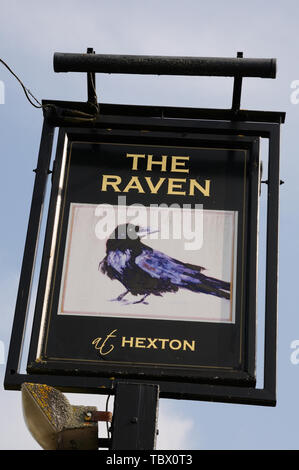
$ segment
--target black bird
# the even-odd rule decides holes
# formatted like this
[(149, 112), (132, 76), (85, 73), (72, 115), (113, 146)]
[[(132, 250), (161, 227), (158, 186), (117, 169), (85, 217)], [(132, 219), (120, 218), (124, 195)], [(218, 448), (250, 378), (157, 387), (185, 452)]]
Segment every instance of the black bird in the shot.
[(106, 245), (106, 255), (99, 265), (99, 269), (111, 279), (117, 279), (125, 286), (126, 291), (113, 300), (121, 301), (129, 292), (134, 295), (143, 295), (142, 299), (133, 303), (148, 303), (144, 300), (151, 294), (159, 296), (166, 292), (177, 292), (180, 287), (194, 292), (209, 294), (224, 299), (230, 299), (230, 283), (207, 276), (201, 273), (205, 268), (187, 263), (177, 260), (142, 243), (140, 238), (144, 233), (152, 233), (147, 229), (142, 229), (132, 224), (123, 224), (116, 227), (108, 239)]

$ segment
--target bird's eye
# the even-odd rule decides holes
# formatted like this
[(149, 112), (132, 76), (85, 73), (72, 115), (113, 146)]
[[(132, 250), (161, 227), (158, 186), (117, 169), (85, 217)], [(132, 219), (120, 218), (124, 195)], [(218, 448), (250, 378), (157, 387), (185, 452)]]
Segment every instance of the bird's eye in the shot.
[(141, 227), (137, 226), (136, 225), (135, 230), (136, 233), (139, 232), (139, 228)]

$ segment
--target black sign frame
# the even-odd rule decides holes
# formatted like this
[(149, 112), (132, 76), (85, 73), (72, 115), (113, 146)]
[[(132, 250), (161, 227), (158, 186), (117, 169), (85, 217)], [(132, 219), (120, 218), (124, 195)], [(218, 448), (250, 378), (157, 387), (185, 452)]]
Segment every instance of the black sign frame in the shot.
[[(241, 380), (237, 386), (223, 376), (218, 386), (217, 382), (194, 383), (194, 379), (186, 382), (176, 378), (147, 377), (141, 378), (135, 375), (131, 376), (125, 371), (118, 377), (105, 376), (97, 377), (89, 373), (82, 374), (77, 370), (71, 369), (70, 364), (54, 365), (46, 369), (41, 361), (28, 369), (28, 374), (20, 374), (18, 371), (32, 276), (41, 213), (51, 154), (54, 126), (45, 121), (43, 129), (34, 191), (22, 269), (14, 323), (6, 372), (5, 385), (6, 389), (19, 389), (21, 382), (28, 381), (47, 383), (66, 391), (80, 391), (86, 393), (112, 393), (116, 381), (129, 380), (142, 383), (157, 383), (160, 387), (160, 397), (194, 399), (269, 405), (274, 405), (276, 400), (276, 340), (277, 280), (278, 216), (279, 173), (279, 123), (250, 123), (186, 119), (159, 120), (150, 117), (104, 116), (96, 127), (110, 138), (112, 133), (124, 136), (140, 133), (146, 128), (156, 138), (173, 136), (174, 132), (188, 139), (196, 138), (196, 133), (208, 142), (210, 140), (229, 141), (232, 146), (240, 146), (240, 134), (247, 146), (261, 136), (269, 139), (267, 238), (265, 328), (264, 389), (255, 389), (254, 380)], [(36, 316), (34, 321), (30, 357), (36, 345), (40, 318)], [(256, 339), (252, 321), (248, 338), (252, 348)], [(255, 290), (255, 284), (252, 280), (249, 289)], [(254, 369), (253, 362), (248, 368)], [(68, 131), (78, 133), (78, 129)], [(257, 227), (252, 226), (253, 234)], [(89, 135), (93, 131), (88, 129)]]

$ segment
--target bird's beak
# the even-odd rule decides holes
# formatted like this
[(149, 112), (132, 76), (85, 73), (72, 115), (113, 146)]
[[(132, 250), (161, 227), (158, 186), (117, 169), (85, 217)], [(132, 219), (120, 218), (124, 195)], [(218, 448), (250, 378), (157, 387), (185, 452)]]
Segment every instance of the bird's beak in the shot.
[(140, 238), (142, 238), (148, 235), (159, 232), (159, 230), (153, 230), (149, 227), (139, 227), (139, 229), (137, 233)]

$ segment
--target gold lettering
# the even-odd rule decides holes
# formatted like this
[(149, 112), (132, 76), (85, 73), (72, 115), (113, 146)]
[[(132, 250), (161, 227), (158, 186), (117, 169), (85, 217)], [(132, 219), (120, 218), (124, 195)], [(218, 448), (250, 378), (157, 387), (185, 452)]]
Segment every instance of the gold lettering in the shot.
[(162, 342), (162, 346), (161, 349), (165, 349), (165, 343), (170, 341), (168, 340), (170, 339), (158, 339), (158, 341)]
[(134, 343), (134, 338), (132, 337), (131, 336), (129, 340), (126, 339), (126, 337), (122, 337), (122, 342), (121, 346), (124, 347), (125, 347), (126, 343), (128, 343), (130, 347), (133, 347)]
[(157, 340), (157, 338), (151, 339), (152, 338), (148, 338), (146, 339), (150, 342), (149, 343), (147, 347), (147, 348), (151, 348), (152, 347), (156, 349), (157, 349), (157, 345), (156, 347), (155, 343)]
[(157, 186), (154, 186), (151, 180), (151, 177), (145, 177), (145, 179), (148, 185), (151, 192), (151, 193), (156, 194), (160, 188), (165, 179), (161, 177), (156, 185)]
[[(179, 340), (174, 339), (170, 341), (169, 346), (171, 349), (176, 350), (181, 349), (182, 345), (181, 341)], [(177, 343), (177, 345), (175, 348), (174, 343)]]
[[(120, 190), (118, 187), (118, 186), (121, 182), (121, 178), (120, 176), (112, 175), (103, 175), (102, 186), (102, 191), (107, 191), (107, 186), (112, 186), (115, 192), (120, 192)], [(113, 181), (109, 181), (110, 178)]]
[(92, 341), (93, 346), (94, 345), (95, 345), (95, 349), (99, 349), (98, 345), (102, 338), (100, 337), (95, 339)]
[[(132, 337), (122, 336), (121, 347), (140, 348), (150, 348), (159, 349), (165, 350), (167, 343), (171, 350), (176, 351), (180, 349), (186, 350), (195, 351), (195, 340), (184, 340), (161, 338)], [(110, 332), (104, 339), (102, 337), (98, 337), (93, 340), (92, 343), (97, 351), (103, 356), (110, 354), (114, 349), (114, 345), (108, 341), (112, 338), (116, 338), (117, 329)], [(159, 346), (158, 347), (157, 342), (160, 342)]]
[(194, 179), (190, 179), (190, 190), (189, 195), (194, 196), (194, 190), (195, 186), (204, 196), (210, 196), (210, 180), (205, 180), (205, 188), (204, 188)]
[(195, 341), (193, 340), (192, 339), (191, 344), (186, 340), (184, 340), (183, 343), (183, 350), (186, 350), (188, 346), (188, 348), (192, 351), (195, 351)]
[(103, 356), (108, 354), (111, 353), (114, 348), (114, 345), (111, 345), (109, 351), (108, 349), (105, 353), (104, 350), (104, 348), (108, 339), (117, 337), (113, 334), (118, 330), (116, 329), (110, 333), (108, 334), (102, 343), (101, 342), (102, 338), (97, 338), (91, 342), (94, 344), (96, 350), (99, 350), (100, 354)]
[(183, 167), (185, 167), (185, 162), (179, 160), (189, 160), (190, 157), (188, 156), (172, 156), (171, 161), (171, 172), (182, 172), (189, 173), (189, 169), (184, 168), (178, 168), (178, 166)]
[(141, 185), (137, 176), (133, 176), (135, 177), (131, 177), (131, 179), (123, 191), (123, 192), (127, 192), (132, 189), (137, 189), (139, 193), (144, 193), (144, 191)]
[(146, 339), (147, 338), (137, 337), (135, 343), (135, 347), (138, 348), (145, 348), (146, 346), (145, 347), (144, 342)]
[(182, 183), (186, 183), (186, 179), (170, 178), (169, 177), (168, 184), (168, 190), (167, 194), (181, 195), (185, 195), (187, 193), (184, 191), (177, 191), (174, 189), (182, 189)]
[(152, 171), (152, 166), (155, 165), (160, 165), (161, 167), (161, 171), (165, 172), (166, 171), (167, 157), (168, 156), (164, 155), (161, 157), (161, 161), (153, 161), (153, 155), (148, 155), (147, 166), (147, 171)]
[(126, 157), (131, 158), (133, 158), (132, 170), (138, 170), (138, 159), (141, 158), (145, 158), (145, 154), (129, 154), (127, 153)]

